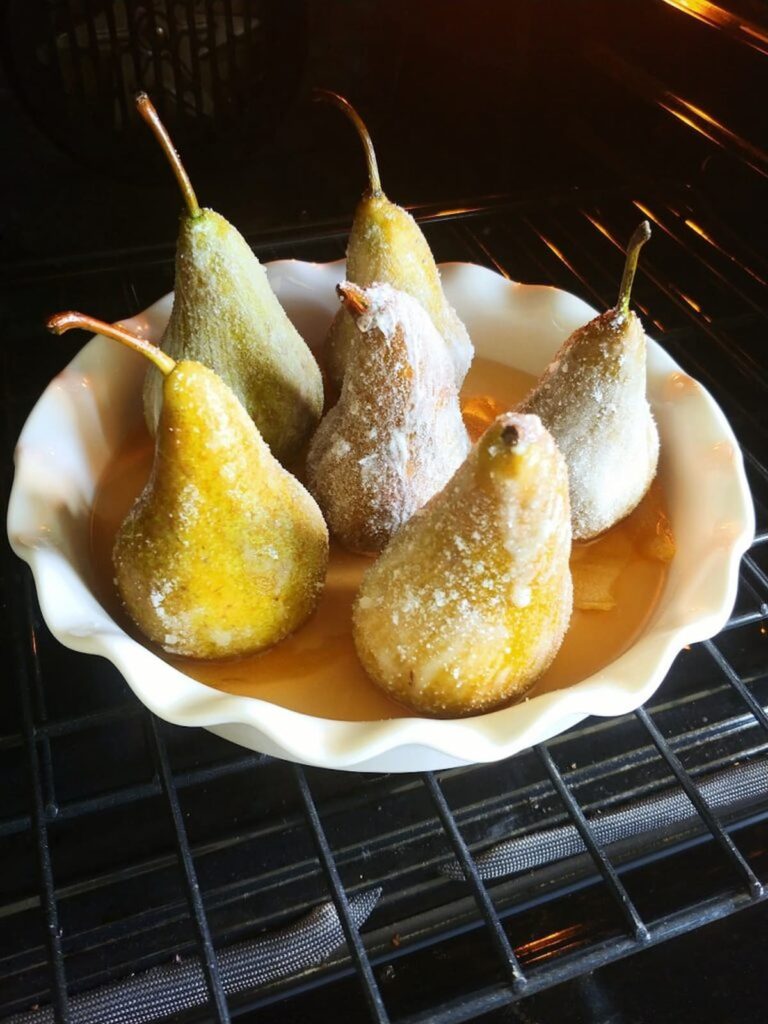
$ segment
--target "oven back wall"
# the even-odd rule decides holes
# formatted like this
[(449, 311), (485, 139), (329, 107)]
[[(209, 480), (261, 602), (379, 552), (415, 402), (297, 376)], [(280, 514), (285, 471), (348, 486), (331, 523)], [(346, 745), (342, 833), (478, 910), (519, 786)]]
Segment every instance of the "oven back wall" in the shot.
[[(765, 647), (768, 606), (768, 481), (765, 426), (764, 118), (765, 68), (758, 4), (737, 0), (695, 7), (740, 13), (709, 25), (663, 0), (438, 3), (191, 1), (170, 6), (214, 12), (211, 41), (206, 16), (192, 22), (199, 47), (185, 51), (155, 4), (5, 0), (2, 9), (0, 257), (4, 480), (10, 486), (13, 444), (35, 397), (82, 343), (82, 337), (50, 338), (41, 317), (55, 309), (82, 308), (111, 320), (141, 309), (171, 287), (179, 195), (129, 101), (138, 83), (154, 94), (193, 173), (201, 199), (238, 223), (264, 261), (288, 256), (317, 261), (339, 258), (365, 170), (355, 134), (338, 112), (308, 102), (314, 83), (344, 91), (358, 103), (376, 137), (386, 189), (421, 214), (479, 204), (476, 212), (423, 219), (435, 256), (499, 266), (516, 279), (552, 283), (603, 306), (613, 300), (623, 256), (593, 220), (623, 241), (641, 216), (636, 199), (660, 218), (635, 286), (661, 343), (718, 397), (745, 448), (758, 519), (758, 542), (743, 567), (734, 617), (717, 641), (682, 653), (647, 712), (692, 779), (767, 756), (768, 732), (749, 708), (768, 705)], [(573, 823), (534, 750), (506, 762), (431, 777), (359, 776), (310, 770), (304, 791), (292, 766), (259, 758), (205, 733), (152, 723), (111, 665), (62, 649), (42, 623), (26, 568), (4, 549), (0, 635), (8, 682), (0, 688), (0, 1017), (200, 951), (185, 865), (193, 864), (216, 951), (299, 919), (333, 891), (321, 870), (302, 792), (311, 793), (348, 895), (384, 886), (383, 898), (362, 934), (392, 1020), (457, 1022), (518, 998), (469, 887), (441, 873), (456, 851), (436, 809), (440, 789), (473, 855), (495, 842)], [(753, 896), (733, 860), (697, 817), (689, 830), (607, 852), (655, 939), (679, 931), (691, 957), (688, 973), (674, 969), (685, 956), (668, 943), (646, 956), (628, 930), (616, 898), (587, 854), (488, 883), (493, 906), (534, 987), (579, 973), (570, 987), (523, 998), (519, 1019), (629, 1021), (764, 1020), (764, 948), (748, 939), (765, 925), (765, 903), (699, 931), (700, 924), (748, 905)], [(668, 764), (639, 716), (585, 722), (547, 747), (574, 798), (590, 820), (676, 786)], [(242, 997), (260, 1006), (248, 1019), (288, 1021), (368, 1018), (364, 988), (349, 962), (338, 961)], [(768, 879), (766, 800), (719, 816), (739, 852), (763, 883)], [(120, 62), (114, 62), (106, 10), (128, 12), (142, 16), (115, 24)], [(179, 855), (175, 805), (191, 849), (191, 861)], [(631, 959), (593, 974), (595, 964), (632, 952)], [(187, 1019), (216, 1019), (215, 1010), (202, 1007)]]
[(0, 212), (0, 261), (10, 264), (118, 248), (172, 245), (180, 202), (173, 183), (148, 132), (133, 111), (132, 96), (139, 86), (152, 94), (190, 168), (204, 203), (218, 209), (250, 235), (328, 220), (347, 222), (364, 183), (364, 164), (354, 132), (337, 111), (309, 102), (313, 85), (338, 89), (358, 105), (374, 134), (386, 189), (399, 203), (459, 205), (466, 196), (552, 194), (562, 190), (598, 188), (659, 175), (718, 184), (737, 173), (740, 187), (728, 191), (742, 217), (752, 201), (756, 165), (765, 149), (765, 124), (756, 103), (767, 83), (759, 35), (744, 46), (745, 31), (702, 23), (662, 0), (574, 3), (570, 0), (461, 3), (316, 2), (248, 3), (189, 21), (189, 5), (115, 3), (110, 22), (102, 10), (70, 0), (9, 0), (4, 9), (1, 114), (7, 140), (0, 178), (7, 201)]

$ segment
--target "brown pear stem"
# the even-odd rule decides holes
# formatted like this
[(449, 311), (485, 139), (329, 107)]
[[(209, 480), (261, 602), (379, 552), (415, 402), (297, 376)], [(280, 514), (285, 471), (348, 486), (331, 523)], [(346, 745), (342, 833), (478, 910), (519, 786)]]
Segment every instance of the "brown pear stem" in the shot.
[(630, 296), (638, 262), (640, 250), (651, 235), (650, 221), (645, 220), (634, 230), (627, 247), (627, 255), (616, 308), (621, 315), (626, 316), (629, 311)]
[(320, 88), (314, 88), (313, 97), (317, 100), (322, 100), (332, 103), (345, 113), (354, 126), (363, 145), (367, 164), (369, 183), (368, 194), (373, 197), (379, 197), (383, 195), (376, 156), (370, 135), (366, 126), (359, 114), (346, 98), (335, 92)]
[(500, 438), (507, 447), (512, 448), (518, 444), (519, 440), (519, 432), (517, 427), (513, 424), (506, 424), (502, 429), (500, 433)]
[(46, 322), (47, 329), (53, 333), (60, 335), (72, 329), (83, 329), (120, 342), (151, 360), (164, 375), (168, 375), (177, 363), (157, 346), (116, 324), (110, 324), (93, 317), (74, 311), (67, 311), (52, 315)]
[(193, 187), (177, 151), (150, 98), (145, 92), (139, 92), (135, 99), (137, 109), (144, 120), (150, 127), (166, 156), (182, 192), (190, 217), (197, 218), (201, 212)]
[(365, 295), (360, 289), (353, 285), (338, 284), (336, 287), (337, 293), (346, 309), (354, 316), (360, 316), (366, 313), (369, 309), (369, 303)]

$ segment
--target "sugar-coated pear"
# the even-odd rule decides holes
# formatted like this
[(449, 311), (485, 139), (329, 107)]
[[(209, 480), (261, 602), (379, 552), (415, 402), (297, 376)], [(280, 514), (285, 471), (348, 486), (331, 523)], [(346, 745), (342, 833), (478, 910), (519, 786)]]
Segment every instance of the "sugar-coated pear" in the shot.
[[(382, 190), (374, 149), (365, 124), (349, 102), (338, 94), (325, 90), (316, 90), (316, 96), (333, 102), (351, 119), (362, 141), (367, 159), (369, 184), (356, 210), (347, 248), (346, 278), (362, 288), (375, 283), (386, 283), (416, 298), (427, 311), (449, 350), (454, 365), (457, 387), (461, 386), (472, 361), (474, 350), (466, 328), (444, 295), (438, 270), (426, 239), (412, 216), (388, 199)], [(335, 317), (326, 340), (326, 369), (332, 381), (340, 388), (343, 379), (356, 330), (354, 318), (343, 307)]]
[(659, 448), (659, 434), (646, 397), (646, 338), (641, 322), (628, 303), (641, 246), (651, 235), (647, 220), (638, 227), (628, 244), (626, 263), (617, 305), (574, 332), (564, 343), (518, 411), (537, 414), (554, 437), (568, 464), (573, 539), (586, 540), (611, 527), (634, 509), (646, 493), (657, 471)]
[(445, 484), (468, 453), (470, 442), (462, 418), (452, 364), (445, 345), (426, 312), (414, 298), (383, 283), (363, 290), (348, 282), (338, 287), (341, 298), (357, 327), (339, 401), (323, 419), (311, 443), (307, 463), (308, 486), (322, 508), (332, 533), (350, 550), (371, 553), (381, 550), (402, 525)]
[(163, 401), (155, 441), (154, 461), (149, 481), (118, 531), (113, 553), (116, 584), (126, 610), (143, 633), (170, 653), (198, 658), (221, 658), (249, 654), (273, 645), (302, 624), (313, 611), (323, 586), (328, 556), (328, 533), (320, 511), (306, 489), (277, 462), (235, 394), (212, 370), (195, 361), (176, 361), (158, 348), (120, 328), (77, 313), (62, 313), (51, 318), (47, 326), (58, 334), (78, 326), (115, 339), (148, 356), (163, 376)]
[(442, 717), (454, 717), (489, 710), (524, 694), (555, 657), (568, 627), (572, 606), (572, 584), (569, 566), (571, 535), (566, 465), (552, 438), (536, 416), (505, 413), (494, 421), (448, 484), (400, 531), (365, 575), (353, 611), (354, 640), (361, 662), (372, 679), (393, 697), (419, 712)]
[[(230, 386), (253, 419), (275, 457), (285, 463), (292, 461), (317, 425), (323, 410), (323, 385), (318, 363), (282, 308), (268, 281), (267, 273), (239, 232), (214, 210), (200, 208), (190, 182), (169, 137), (147, 95), (139, 94), (136, 106), (153, 131), (170, 162), (185, 199), (186, 209), (181, 218), (176, 254), (174, 303), (170, 319), (160, 345), (175, 360), (195, 360), (211, 368)], [(153, 434), (159, 418), (163, 389), (162, 375), (150, 366), (146, 379), (144, 397), (147, 425)]]

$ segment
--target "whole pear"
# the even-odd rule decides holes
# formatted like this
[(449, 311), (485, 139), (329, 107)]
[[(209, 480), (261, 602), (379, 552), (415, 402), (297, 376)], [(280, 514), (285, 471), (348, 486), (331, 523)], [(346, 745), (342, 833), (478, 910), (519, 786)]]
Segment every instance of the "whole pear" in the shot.
[[(275, 457), (285, 463), (292, 461), (319, 422), (324, 404), (321, 372), (311, 352), (287, 316), (272, 289), (265, 270), (239, 232), (219, 214), (209, 209), (201, 209), (179, 158), (147, 95), (137, 96), (137, 108), (153, 130), (170, 162), (186, 200), (186, 210), (182, 213), (176, 251), (174, 303), (160, 347), (174, 359), (198, 361), (214, 370), (231, 388), (251, 416)], [(163, 379), (155, 368), (148, 368), (144, 393), (146, 420), (151, 433), (155, 431), (162, 403)]]
[(328, 532), (319, 509), (304, 487), (279, 464), (234, 393), (212, 370), (194, 360), (174, 361), (166, 353), (120, 328), (73, 312), (52, 317), (48, 326), (58, 334), (73, 327), (85, 327), (123, 342), (150, 358), (163, 376), (163, 401), (155, 439), (155, 453), (150, 478), (117, 533), (113, 554), (116, 584), (126, 610), (144, 635), (170, 653), (197, 658), (225, 658), (253, 653), (273, 645), (301, 625), (314, 610), (323, 586), (328, 556)]
[(357, 327), (339, 400), (323, 419), (311, 443), (307, 463), (308, 486), (322, 508), (332, 533), (350, 550), (372, 553), (381, 550), (408, 519), (445, 484), (469, 452), (470, 443), (462, 417), (453, 366), (444, 343), (427, 314), (414, 298), (383, 283), (363, 290), (348, 282), (338, 287), (341, 297)]
[[(324, 90), (317, 90), (317, 98), (326, 98), (342, 109), (354, 124), (364, 146), (368, 165), (369, 185), (356, 209), (347, 247), (346, 279), (363, 288), (376, 283), (386, 283), (418, 300), (427, 312), (449, 351), (454, 366), (457, 388), (461, 387), (472, 360), (474, 352), (468, 331), (443, 293), (439, 272), (424, 234), (409, 213), (389, 200), (382, 190), (375, 153), (365, 124), (348, 101), (337, 94)], [(326, 371), (338, 388), (342, 383), (356, 331), (355, 319), (342, 306), (332, 323), (325, 344)]]
[(629, 514), (643, 498), (656, 474), (659, 451), (659, 434), (646, 397), (646, 337), (640, 320), (628, 305), (640, 248), (651, 234), (647, 220), (638, 227), (629, 244), (618, 304), (574, 332), (561, 347), (530, 394), (519, 407), (520, 412), (537, 414), (555, 439), (567, 463), (570, 483), (570, 499), (574, 539), (586, 540), (602, 532)]
[(364, 576), (354, 607), (353, 632), (358, 654), (367, 673), (386, 693), (419, 712), (444, 718), (483, 712), (520, 697), (550, 664), (562, 643), (572, 611), (572, 584), (569, 566), (571, 539), (567, 470), (557, 447), (537, 416), (505, 413), (493, 422), (445, 488), (404, 526)]

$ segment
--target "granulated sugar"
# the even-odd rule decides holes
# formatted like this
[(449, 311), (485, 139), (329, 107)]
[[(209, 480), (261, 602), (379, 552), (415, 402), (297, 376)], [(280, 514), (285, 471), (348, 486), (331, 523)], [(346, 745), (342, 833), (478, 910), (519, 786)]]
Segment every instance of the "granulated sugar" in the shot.
[[(229, 385), (258, 426), (274, 454), (280, 459), (288, 458), (303, 443), (321, 416), (323, 404), (322, 380), (317, 363), (271, 289), (266, 271), (237, 230), (212, 210), (203, 210), (198, 218), (182, 217), (176, 256), (174, 305), (160, 346), (175, 360), (194, 360), (214, 370)], [(154, 433), (160, 411), (162, 396), (162, 375), (154, 368), (148, 370), (144, 391), (145, 413), (150, 432)]]
[(611, 309), (572, 334), (545, 371), (536, 387), (519, 408), (521, 412), (538, 414), (555, 439), (568, 464), (573, 538), (586, 540), (611, 526), (634, 508), (646, 492), (656, 471), (659, 445), (658, 434), (646, 396), (646, 342), (641, 323), (634, 313), (624, 315)]
[[(365, 575), (354, 613), (355, 644), (367, 671), (390, 692), (409, 705), (436, 714), (459, 714), (486, 708), (524, 690), (556, 655), (570, 618), (572, 590), (568, 561), (571, 541), (566, 469), (562, 457), (537, 417), (505, 414), (492, 426), (442, 492), (413, 517)], [(506, 443), (501, 434), (512, 426), (515, 432)]]
[(354, 343), (339, 401), (323, 420), (311, 444), (307, 463), (309, 486), (323, 510), (332, 532), (350, 549), (370, 552), (379, 551), (410, 517), (444, 485), (468, 453), (470, 445), (462, 417), (452, 364), (443, 341), (417, 300), (384, 284), (359, 291), (369, 309), (357, 319), (360, 332)]

